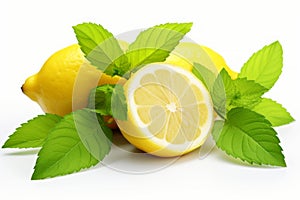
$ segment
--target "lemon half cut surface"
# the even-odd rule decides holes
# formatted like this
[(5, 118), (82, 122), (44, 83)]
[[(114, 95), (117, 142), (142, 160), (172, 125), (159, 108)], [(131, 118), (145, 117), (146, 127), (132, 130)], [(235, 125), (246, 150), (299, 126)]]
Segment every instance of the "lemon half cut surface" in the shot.
[(148, 153), (163, 157), (168, 157), (179, 156), (189, 152), (197, 148), (203, 144), (211, 130), (214, 119), (212, 102), (209, 93), (201, 81), (196, 78), (192, 73), (179, 67), (168, 64), (160, 63), (156, 63), (145, 66), (132, 75), (129, 80), (125, 83), (124, 88), (128, 110), (128, 119), (125, 121), (117, 120), (118, 125), (122, 133), (127, 140), (136, 147)]

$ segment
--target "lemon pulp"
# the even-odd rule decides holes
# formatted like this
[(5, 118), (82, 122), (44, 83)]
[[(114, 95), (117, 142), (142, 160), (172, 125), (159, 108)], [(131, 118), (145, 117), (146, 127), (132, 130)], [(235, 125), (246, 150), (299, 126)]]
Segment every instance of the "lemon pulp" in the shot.
[(145, 66), (134, 74), (124, 86), (125, 94), (128, 105), (128, 121), (117, 120), (120, 129), (126, 139), (136, 147), (147, 152), (154, 155), (168, 157), (181, 155), (189, 152), (201, 146), (209, 133), (213, 122), (213, 108), (210, 96), (204, 85), (191, 73), (181, 68), (172, 65), (160, 63), (156, 63)]

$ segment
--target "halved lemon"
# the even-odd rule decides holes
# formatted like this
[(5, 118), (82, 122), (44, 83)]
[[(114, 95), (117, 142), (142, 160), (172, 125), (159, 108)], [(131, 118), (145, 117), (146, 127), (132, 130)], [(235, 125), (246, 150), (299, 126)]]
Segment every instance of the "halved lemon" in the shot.
[(124, 86), (128, 109), (128, 119), (125, 121), (117, 120), (117, 123), (122, 133), (127, 140), (136, 147), (148, 153), (163, 157), (170, 157), (182, 155), (191, 151), (199, 147), (203, 144), (211, 130), (214, 121), (213, 106), (209, 93), (201, 81), (196, 78), (192, 73), (179, 67), (163, 63), (154, 63), (144, 67), (131, 76)]

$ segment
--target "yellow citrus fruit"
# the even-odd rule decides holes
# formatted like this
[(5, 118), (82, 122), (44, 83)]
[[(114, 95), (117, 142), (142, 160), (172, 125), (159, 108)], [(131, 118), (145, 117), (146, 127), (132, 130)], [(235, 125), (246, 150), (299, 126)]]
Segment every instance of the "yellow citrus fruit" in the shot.
[(166, 63), (172, 64), (183, 67), (183, 68), (188, 70), (191, 71), (193, 66), (193, 63), (196, 62), (206, 67), (216, 74), (224, 68), (225, 68), (227, 72), (228, 72), (232, 79), (236, 79), (238, 74), (229, 68), (226, 63), (223, 57), (216, 52), (209, 48), (204, 46), (201, 46), (197, 44), (189, 42), (182, 42), (175, 48), (165, 62)]
[[(117, 76), (112, 77), (103, 73), (88, 63), (78, 45), (74, 44), (58, 51), (51, 56), (44, 64), (38, 73), (33, 75), (26, 79), (26, 80), (22, 87), (22, 91), (31, 99), (39, 104), (44, 112), (56, 114), (62, 116), (69, 113), (73, 110), (76, 110), (87, 106), (89, 93), (91, 89), (97, 85), (110, 84), (115, 84), (119, 82), (125, 82), (121, 77)], [(81, 82), (80, 87), (77, 86), (76, 81)], [(76, 91), (77, 96), (74, 96), (74, 91)]]
[(154, 63), (146, 66), (137, 71), (124, 85), (124, 89), (128, 108), (128, 119), (123, 121), (117, 119), (117, 123), (123, 135), (131, 144), (144, 151), (151, 154), (164, 157), (169, 157), (182, 155), (191, 151), (203, 144), (211, 129), (214, 120), (213, 107), (209, 93), (201, 81), (200, 81), (190, 72), (179, 67), (163, 63)]

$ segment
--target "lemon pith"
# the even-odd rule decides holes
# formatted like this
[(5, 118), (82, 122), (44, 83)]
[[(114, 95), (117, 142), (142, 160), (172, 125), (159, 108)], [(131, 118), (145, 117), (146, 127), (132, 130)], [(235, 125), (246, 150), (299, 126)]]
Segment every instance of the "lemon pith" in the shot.
[(117, 120), (120, 129), (126, 139), (131, 143), (138, 148), (154, 155), (167, 157), (174, 156), (178, 156), (189, 152), (200, 146), (205, 140), (210, 131), (213, 120), (213, 112), (212, 103), (208, 92), (203, 84), (195, 77), (191, 73), (172, 65), (159, 63), (148, 65), (137, 72), (124, 84), (125, 96), (127, 97), (128, 109), (128, 121), (123, 121)]

